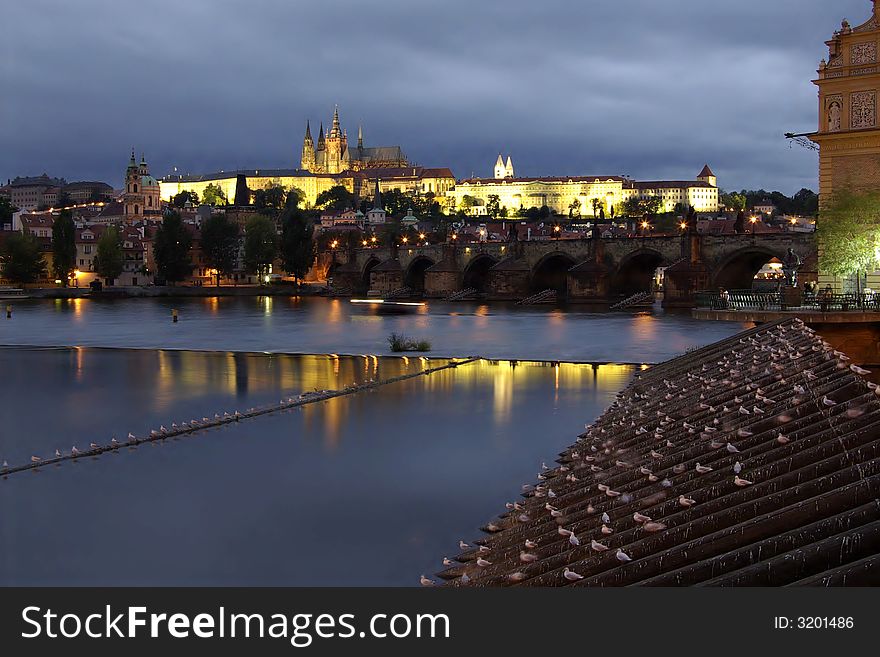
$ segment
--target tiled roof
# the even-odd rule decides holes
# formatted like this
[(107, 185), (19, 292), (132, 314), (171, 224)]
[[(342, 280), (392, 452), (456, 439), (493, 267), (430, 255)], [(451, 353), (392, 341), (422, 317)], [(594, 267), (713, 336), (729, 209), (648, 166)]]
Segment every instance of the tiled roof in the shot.
[(880, 407), (877, 390), (848, 359), (796, 319), (755, 328), (647, 370), (620, 394), (612, 406), (532, 485), (523, 487), (525, 497), (483, 528), (489, 534), (459, 556), (458, 563), (439, 574), (452, 585), (501, 586), (517, 584), (537, 586), (830, 585), (876, 583), (880, 557)]
[(559, 177), (523, 177), (499, 179), (491, 178), (478, 178), (466, 179), (461, 182), (464, 184), (481, 184), (483, 185), (511, 183), (521, 184), (526, 183), (599, 183), (607, 181), (622, 182), (627, 182), (625, 178), (618, 176), (581, 176)]

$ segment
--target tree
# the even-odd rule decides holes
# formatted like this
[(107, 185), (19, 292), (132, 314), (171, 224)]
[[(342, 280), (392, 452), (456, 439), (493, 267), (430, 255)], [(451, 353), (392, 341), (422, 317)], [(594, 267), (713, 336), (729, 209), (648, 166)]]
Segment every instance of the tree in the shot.
[(202, 196), (202, 203), (213, 206), (226, 205), (228, 204), (228, 200), (224, 192), (218, 185), (211, 183), (204, 190)]
[(569, 211), (569, 218), (581, 216), (581, 203), (579, 199), (574, 199), (570, 204), (568, 209)]
[(178, 208), (184, 208), (188, 201), (191, 205), (195, 206), (199, 204), (199, 197), (196, 192), (188, 190), (183, 190), (171, 198), (171, 206)]
[(293, 276), (297, 286), (308, 272), (315, 260), (315, 253), (313, 232), (314, 228), (313, 222), (300, 211), (293, 209), (284, 214), (280, 251), (283, 267), (287, 272)]
[(12, 204), (8, 198), (4, 196), (0, 196), (0, 229), (2, 229), (4, 224), (8, 224), (11, 223), (13, 214), (18, 211), (18, 208)]
[(459, 210), (466, 214), (470, 214), (470, 210), (474, 207), (480, 205), (480, 200), (470, 195), (463, 195), (459, 204)]
[(46, 264), (43, 257), (41, 245), (38, 239), (32, 234), (14, 233), (7, 238), (0, 258), (3, 277), (9, 280), (23, 285), (36, 282), (46, 273)]
[(486, 205), (487, 215), (491, 217), (493, 221), (498, 217), (501, 211), (500, 198), (498, 195), (493, 194), (488, 196)]
[(244, 245), (244, 263), (247, 270), (258, 275), (261, 285), (275, 257), (277, 249), (277, 233), (274, 221), (264, 215), (255, 215), (246, 222)]
[(53, 261), (53, 273), (56, 279), (61, 280), (64, 287), (68, 287), (68, 282), (76, 266), (76, 250), (75, 237), (76, 229), (70, 210), (63, 210), (55, 219), (53, 223), (52, 245)]
[[(319, 194), (316, 199), (315, 205), (325, 210), (333, 212), (340, 212), (352, 208), (355, 201), (355, 196), (345, 187), (341, 185), (337, 185)], [(383, 202), (385, 200), (383, 194)]]
[(305, 201), (305, 192), (298, 187), (292, 186), (287, 192), (285, 204), (285, 208), (298, 208), (302, 206)]
[(115, 226), (110, 226), (103, 232), (96, 245), (96, 255), (94, 261), (94, 268), (96, 273), (103, 278), (108, 285), (122, 274), (124, 270), (124, 257), (120, 232)]
[(820, 246), (820, 270), (836, 276), (845, 277), (856, 275), (860, 292), (862, 274), (877, 269), (877, 250), (880, 246), (880, 193), (857, 195), (849, 193), (839, 193), (831, 198), (827, 209), (821, 211), (817, 232)]
[(173, 284), (184, 280), (191, 275), (193, 268), (190, 251), (192, 239), (189, 232), (184, 225), (178, 212), (169, 212), (165, 216), (161, 225), (157, 230), (153, 244), (154, 256), (158, 276), (166, 282)]
[(590, 200), (592, 208), (594, 217), (598, 217), (600, 209), (604, 209), (604, 205), (603, 201), (598, 198), (594, 198)]
[(239, 228), (237, 224), (229, 219), (226, 214), (218, 214), (207, 219), (202, 226), (201, 235), (201, 248), (207, 265), (217, 271), (216, 278), (216, 286), (220, 285), (221, 276), (231, 276), (234, 272), (239, 249)]
[(742, 193), (732, 192), (731, 193), (721, 192), (721, 205), (727, 208), (737, 211), (745, 210), (747, 201), (746, 195)]
[(641, 217), (655, 215), (659, 213), (662, 203), (660, 198), (654, 196), (643, 198), (632, 196), (624, 201), (622, 205), (622, 210), (625, 215), (629, 217)]
[(60, 208), (65, 208), (73, 204), (72, 200), (68, 192), (61, 190), (58, 195), (56, 199), (55, 207)]
[(276, 211), (282, 209), (285, 204), (287, 193), (283, 186), (278, 183), (274, 183), (262, 189), (254, 191), (253, 196), (253, 203), (257, 210), (263, 211), (270, 210)]

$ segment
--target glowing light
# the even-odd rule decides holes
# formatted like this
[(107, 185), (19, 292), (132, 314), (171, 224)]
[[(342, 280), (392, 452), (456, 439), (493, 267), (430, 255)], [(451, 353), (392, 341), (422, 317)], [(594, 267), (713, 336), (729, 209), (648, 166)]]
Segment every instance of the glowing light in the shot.
[(404, 244), (408, 243), (408, 239), (405, 235), (402, 239), (402, 243)]
[(362, 244), (365, 248), (368, 245), (368, 241), (367, 240), (363, 240)]
[(420, 233), (419, 238), (420, 240), (424, 240), (426, 239), (426, 235), (424, 233)]
[(333, 249), (337, 248), (338, 244), (338, 240), (333, 240), (330, 245)]
[(680, 228), (683, 230), (687, 229), (687, 225), (688, 226), (686, 222), (681, 222), (680, 224)]
[(650, 225), (647, 221), (643, 221), (640, 226), (644, 229), (648, 229), (650, 226)]

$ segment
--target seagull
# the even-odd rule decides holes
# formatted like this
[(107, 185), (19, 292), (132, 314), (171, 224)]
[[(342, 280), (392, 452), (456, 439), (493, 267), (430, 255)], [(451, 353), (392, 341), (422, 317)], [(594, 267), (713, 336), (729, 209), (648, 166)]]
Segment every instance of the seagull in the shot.
[(632, 561), (631, 557), (625, 553), (622, 549), (618, 549), (615, 555), (618, 561), (623, 562), (627, 562)]
[(479, 553), (484, 554), (488, 553), (491, 551), (489, 547), (485, 546), (479, 546)]
[(429, 587), (436, 586), (436, 583), (432, 580), (423, 575), (421, 575), (420, 579), (420, 583), (422, 586)]
[(527, 539), (524, 544), (526, 548), (531, 549), (533, 549), (537, 547), (537, 543), (528, 539)]
[(34, 463), (38, 463), (42, 461), (42, 460), (40, 457), (36, 456), (32, 456), (31, 458), (31, 462)]
[(732, 444), (728, 442), (726, 445), (726, 451), (732, 454), (735, 453), (739, 453), (740, 451), (737, 447)]
[(453, 566), (454, 562), (448, 558), (444, 557), (442, 562), (444, 566), (449, 567)]
[(559, 526), (561, 527), (558, 527), (557, 531), (560, 536), (567, 537), (571, 536), (573, 532), (564, 528), (564, 527)]
[(532, 563), (538, 560), (538, 556), (532, 553), (524, 552), (520, 552), (519, 558), (521, 562), (528, 563)]
[(681, 495), (678, 499), (679, 504), (683, 507), (687, 508), (692, 506), (696, 504), (696, 502), (694, 499), (686, 497), (685, 495)]
[(112, 437), (111, 440), (111, 444), (115, 446), (116, 445), (118, 445), (118, 440), (114, 437)]
[(487, 560), (482, 558), (478, 558), (476, 562), (479, 567), (483, 568), (487, 567), (492, 564), (491, 563), (491, 562)]
[(5, 459), (2, 464), (2, 468), (7, 469), (9, 468), (8, 463)]
[(647, 516), (637, 512), (633, 514), (633, 520), (637, 523), (641, 524), (649, 522), (653, 519)]
[(745, 415), (750, 415), (751, 413), (749, 410), (744, 408), (745, 407), (740, 406), (739, 411), (740, 414)]
[(827, 396), (823, 396), (822, 403), (826, 406), (832, 406), (836, 405), (837, 402), (836, 402), (828, 397)]
[(606, 525), (607, 524), (602, 524), (600, 532), (604, 535), (608, 535), (612, 534), (614, 530)]
[(525, 580), (527, 576), (523, 573), (518, 571), (517, 572), (511, 573), (508, 577), (509, 581), (514, 582), (520, 582)]
[(463, 541), (464, 540), (460, 540), (459, 543), (459, 547), (461, 550), (465, 550), (470, 548), (471, 546)]
[(780, 433), (781, 434), (778, 434), (776, 439), (778, 443), (783, 445), (789, 443), (790, 439), (786, 436)]
[(600, 552), (608, 551), (610, 549), (603, 544), (595, 540), (591, 540), (591, 547), (593, 551)]
[(56, 449), (55, 452), (55, 456), (56, 458), (60, 458), (62, 455), (60, 451), (61, 450)]
[(607, 512), (603, 512), (601, 519), (604, 524), (610, 524), (611, 520), (610, 521), (610, 517)]
[(580, 542), (579, 540), (574, 533), (571, 533), (569, 537), (569, 542), (571, 546), (576, 547), (580, 546)]
[(74, 445), (71, 449), (71, 454), (75, 456), (75, 455), (79, 454), (79, 452), (78, 448)]
[(696, 472), (700, 474), (705, 474), (713, 470), (710, 466), (703, 466), (699, 463), (697, 463), (695, 467)]
[(128, 439), (131, 440), (136, 440), (136, 436), (130, 432), (128, 434)]
[(584, 579), (584, 576), (577, 573), (573, 571), (566, 567), (563, 574), (565, 579), (569, 581), (576, 581)]
[(643, 525), (644, 531), (651, 533), (653, 533), (665, 530), (667, 527), (664, 523), (658, 522), (648, 522)]
[(609, 489), (605, 491), (605, 492), (608, 497), (618, 497), (622, 494), (620, 492)]
[(94, 450), (99, 449), (99, 447), (96, 443), (92, 442), (90, 444), (90, 449)]
[(740, 462), (737, 461), (733, 467), (733, 470), (735, 474), (737, 474), (741, 473), (743, 466)]
[(862, 375), (866, 375), (871, 374), (870, 370), (865, 369), (853, 364), (854, 365), (850, 365), (850, 369), (855, 373)]
[(743, 487), (748, 486), (753, 484), (753, 482), (739, 477), (740, 476), (735, 476), (734, 481), (735, 485), (741, 487)]

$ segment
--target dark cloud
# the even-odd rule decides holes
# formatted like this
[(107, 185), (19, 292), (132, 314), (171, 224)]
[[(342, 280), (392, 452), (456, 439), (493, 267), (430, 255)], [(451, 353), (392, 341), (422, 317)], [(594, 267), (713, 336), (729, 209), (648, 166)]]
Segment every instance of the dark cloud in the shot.
[(803, 186), (816, 187), (817, 156), (785, 142), (784, 131), (807, 132), (816, 127), (816, 89), (811, 83), (826, 40), (844, 16), (859, 24), (870, 14), (868, 1), (739, 0), (735, 3), (708, 3), (703, 0), (510, 0), (380, 1), (346, 0), (153, 0), (149, 2), (90, 0), (20, 0), (4, 9), (0, 69), (0, 177), (49, 172), (69, 179), (98, 178), (119, 185), (129, 146), (145, 151), (156, 173), (226, 169), (244, 166), (296, 166), (306, 118), (327, 121), (336, 102), (350, 134), (363, 122), (370, 145), (401, 144), (414, 162), (451, 166), (458, 176), (488, 173), (498, 151), (512, 154), (519, 171), (528, 174), (627, 174), (641, 178), (691, 178), (708, 161), (727, 188), (763, 187), (792, 192)]

